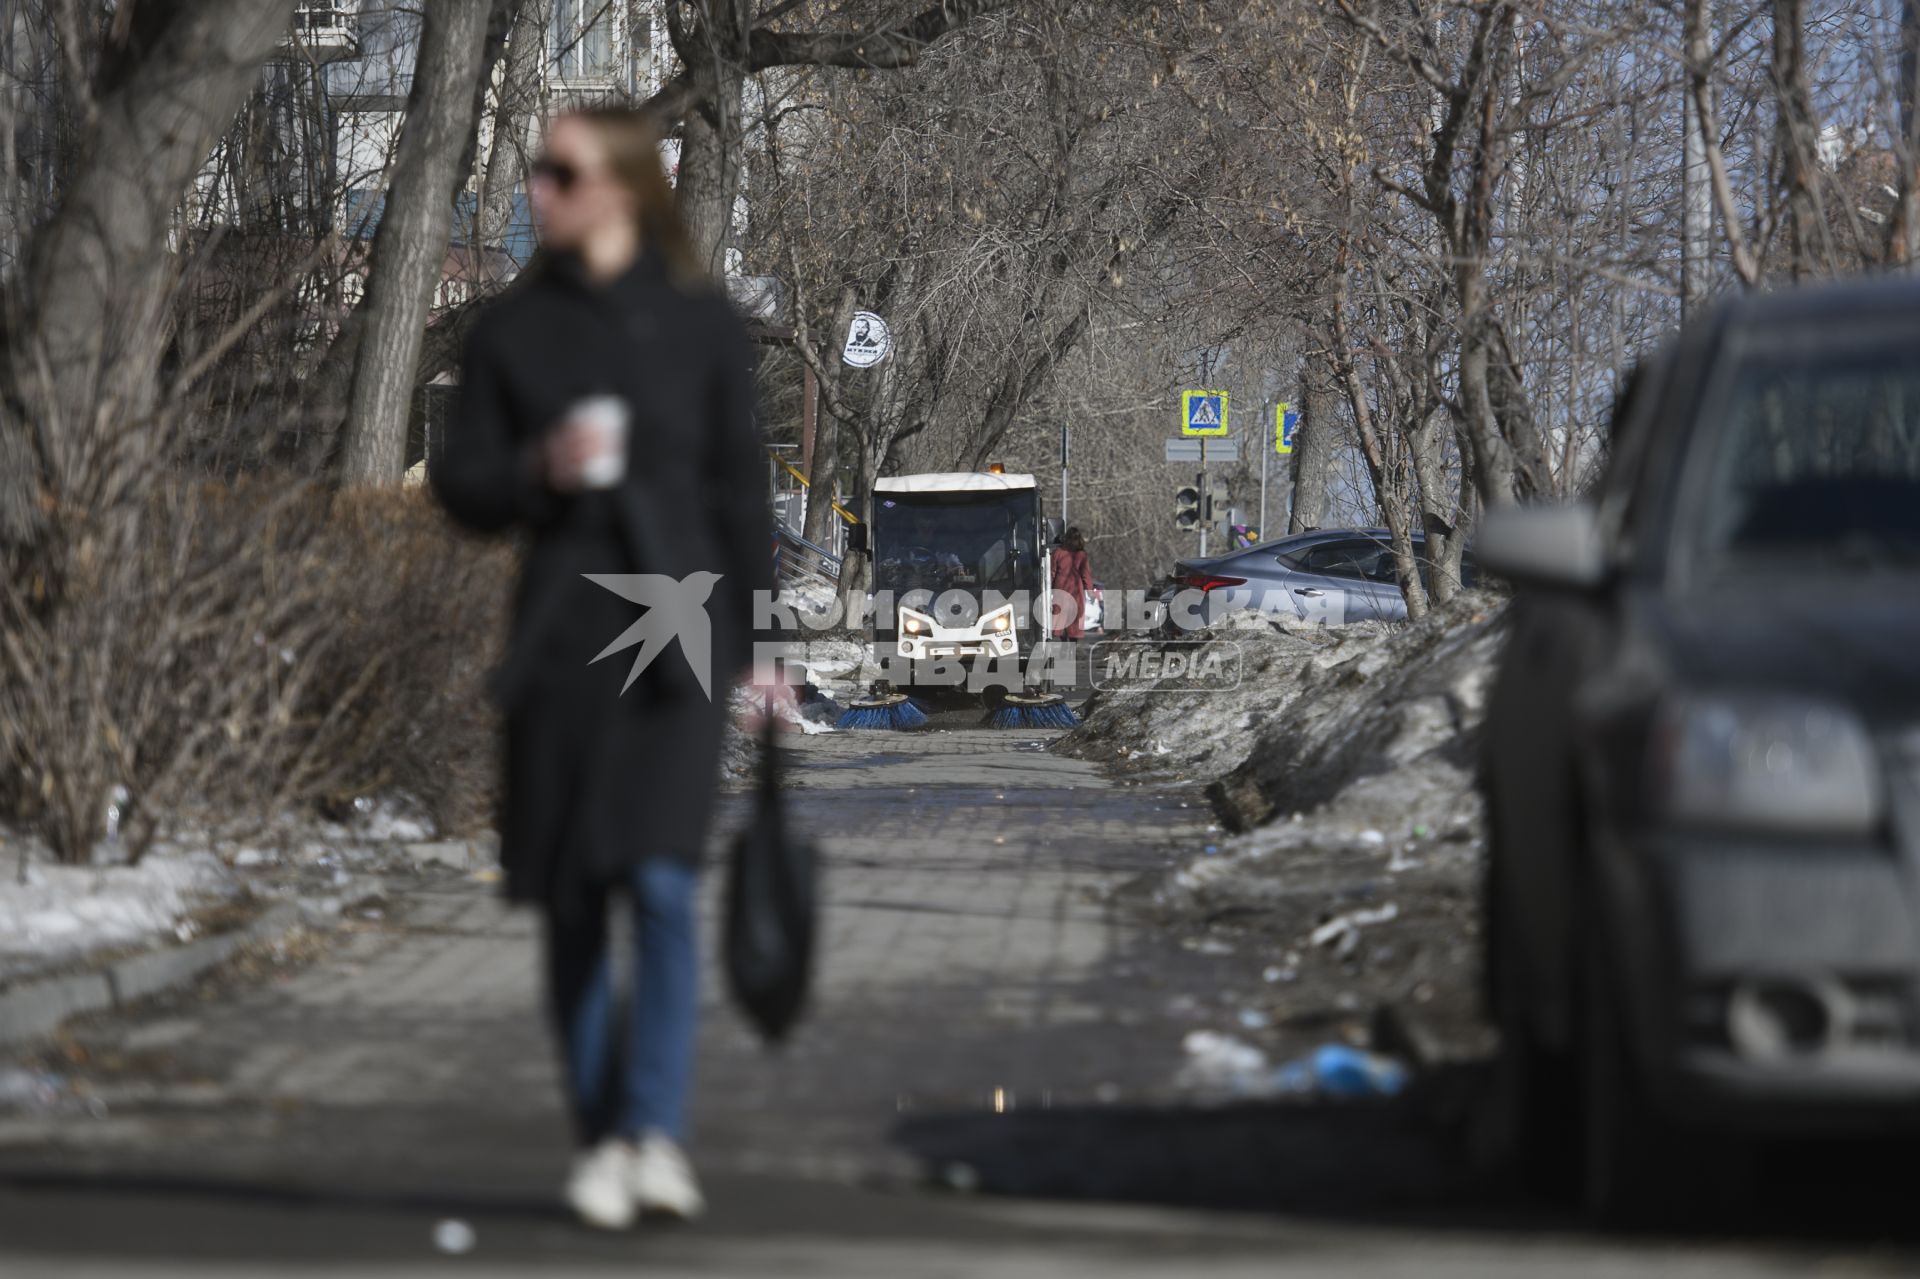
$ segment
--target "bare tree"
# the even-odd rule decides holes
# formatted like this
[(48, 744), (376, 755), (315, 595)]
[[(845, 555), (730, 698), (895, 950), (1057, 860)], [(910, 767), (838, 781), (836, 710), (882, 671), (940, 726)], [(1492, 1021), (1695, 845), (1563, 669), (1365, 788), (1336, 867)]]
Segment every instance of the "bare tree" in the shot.
[(508, 36), (491, 117), (491, 135), (485, 161), (479, 176), (473, 243), (492, 249), (503, 249), (512, 225), (515, 195), (527, 172), (526, 147), (531, 126), (545, 104), (546, 37), (553, 15), (553, 0), (517, 0), (516, 13)]
[(1822, 212), (1816, 182), (1819, 129), (1814, 113), (1805, 60), (1806, 0), (1774, 0), (1771, 74), (1775, 85), (1777, 149), (1790, 243), (1790, 274), (1797, 279), (1812, 270), (1825, 275), (1836, 257)]
[(744, 151), (741, 130), (742, 95), (748, 79), (777, 68), (828, 67), (860, 70), (896, 69), (913, 65), (930, 45), (976, 16), (1006, 6), (1012, 0), (942, 0), (929, 4), (878, 3), (871, 21), (844, 28), (790, 26), (794, 13), (826, 21), (840, 6), (799, 2), (776, 4), (756, 15), (751, 0), (666, 0), (666, 25), (682, 69), (645, 105), (667, 124), (682, 124), (678, 197), (696, 245), (718, 274), (738, 192)]
[(374, 241), (351, 386), (341, 476), (349, 484), (395, 483), (404, 469), (408, 423), (428, 313), (445, 262), (457, 187), (465, 180), (486, 74), (489, 30), (503, 43), (510, 4), (439, 0), (425, 9), (419, 42), (419, 52), (390, 189)]
[(156, 0), (119, 11), (94, 84), (71, 83), (87, 122), (84, 159), (64, 180), (57, 213), (31, 235), (27, 266), (10, 281), (0, 382), (0, 527), (13, 540), (30, 535), (48, 509), (100, 509), (130, 502), (154, 463), (160, 434), (153, 425), (172, 274), (170, 222), (209, 149), (249, 93), (262, 65), (280, 45), (290, 21), (293, 0)]
[(1328, 399), (1330, 391), (1319, 368), (1321, 361), (1307, 360), (1301, 375), (1300, 419), (1290, 463), (1292, 493), (1287, 532), (1301, 533), (1323, 527), (1327, 518), (1327, 490), (1338, 446), (1337, 419), (1331, 414)]

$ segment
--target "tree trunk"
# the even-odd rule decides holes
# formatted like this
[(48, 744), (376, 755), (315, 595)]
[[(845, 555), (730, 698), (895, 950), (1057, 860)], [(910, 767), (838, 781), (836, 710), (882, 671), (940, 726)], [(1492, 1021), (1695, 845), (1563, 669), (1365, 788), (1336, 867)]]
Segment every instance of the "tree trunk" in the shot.
[(1424, 536), (1421, 557), (1427, 567), (1426, 584), (1432, 604), (1444, 604), (1458, 594), (1464, 546), (1471, 529), (1474, 490), (1470, 484), (1461, 484), (1456, 503), (1442, 452), (1442, 435), (1432, 417), (1407, 433), (1419, 503), (1419, 515)]
[(342, 477), (349, 484), (388, 484), (402, 477), (416, 371), (435, 288), (446, 260), (454, 195), (463, 176), (462, 164), (476, 121), (474, 86), (482, 68), (490, 5), (464, 0), (438, 0), (426, 7), (413, 83), (397, 147), (393, 180), (374, 240), (349, 405)]
[(67, 184), (59, 213), (30, 239), (27, 267), (6, 301), (10, 321), (0, 368), (0, 536), (31, 537), (41, 504), (108, 504), (137, 494), (160, 442), (152, 421), (177, 247), (170, 237), (174, 215), (219, 134), (228, 126), (291, 24), (292, 0), (148, 0), (133, 11), (126, 48), (104, 77), (82, 163)]
[(698, 257), (716, 279), (724, 277), (725, 251), (731, 245), (733, 211), (739, 188), (741, 166), (739, 117), (743, 80), (737, 69), (724, 65), (715, 72), (716, 87), (701, 106), (688, 114), (683, 127), (677, 190), (680, 208)]
[(507, 41), (501, 79), (492, 120), (492, 134), (484, 168), (480, 176), (473, 244), (491, 252), (486, 265), (490, 271), (505, 266), (504, 249), (512, 229), (514, 197), (526, 174), (526, 147), (532, 122), (538, 119), (543, 107), (546, 58), (546, 33), (551, 21), (553, 0), (517, 0), (515, 17)]
[(1889, 226), (1886, 256), (1889, 262), (1912, 268), (1920, 259), (1920, 0), (1903, 0), (1901, 13), (1898, 86), (1900, 139), (1894, 153), (1901, 169), (1895, 215)]
[(1516, 498), (1515, 471), (1511, 451), (1499, 431), (1490, 389), (1489, 355), (1483, 335), (1475, 335), (1471, 330), (1471, 321), (1463, 314), (1459, 374), (1464, 433), (1471, 445), (1473, 479), (1488, 507), (1512, 501)]
[(1779, 155), (1790, 249), (1790, 272), (1795, 279), (1822, 271), (1834, 258), (1819, 211), (1816, 192), (1818, 131), (1808, 83), (1804, 39), (1806, 23), (1805, 0), (1775, 0), (1772, 69), (1776, 98), (1776, 144)]
[[(1713, 219), (1712, 178), (1707, 156), (1707, 123), (1689, 80), (1683, 83), (1684, 148), (1682, 181), (1683, 201), (1683, 263), (1682, 318), (1693, 320), (1705, 302), (1711, 287), (1711, 250)], [(1686, 58), (1689, 66), (1704, 65), (1710, 55), (1711, 0), (1691, 0), (1691, 6), (1699, 11), (1689, 16), (1686, 33)]]
[(1405, 484), (1391, 471), (1379, 431), (1374, 423), (1368, 392), (1353, 361), (1344, 305), (1344, 275), (1332, 305), (1333, 340), (1331, 358), (1334, 374), (1345, 391), (1378, 507), (1387, 526), (1398, 579), (1410, 619), (1419, 620), (1428, 612), (1427, 599), (1412, 541), (1412, 505)]
[[(835, 412), (820, 413), (808, 477), (808, 491), (803, 532), (806, 539), (822, 547), (829, 546), (832, 522), (837, 518), (832, 509), (831, 498), (839, 467), (841, 418)], [(821, 352), (831, 377), (837, 380), (841, 377), (838, 361), (839, 344), (843, 342), (856, 307), (856, 292), (850, 287), (844, 289), (826, 337), (826, 349)]]
[(1330, 389), (1313, 359), (1303, 359), (1302, 400), (1291, 463), (1292, 493), (1287, 532), (1298, 534), (1326, 526), (1329, 483), (1337, 457), (1336, 425), (1331, 409)]

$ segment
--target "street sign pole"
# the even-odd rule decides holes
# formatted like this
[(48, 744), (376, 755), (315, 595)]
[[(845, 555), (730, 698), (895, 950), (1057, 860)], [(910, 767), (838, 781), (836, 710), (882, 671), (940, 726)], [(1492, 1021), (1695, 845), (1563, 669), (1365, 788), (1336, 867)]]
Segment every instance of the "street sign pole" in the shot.
[(1259, 521), (1257, 532), (1259, 539), (1263, 541), (1270, 540), (1267, 535), (1268, 493), (1268, 451), (1262, 448), (1261, 453), (1262, 459), (1260, 493)]
[(1063, 419), (1060, 430), (1061, 490), (1060, 519), (1063, 526), (1066, 524), (1068, 508), (1068, 491), (1069, 441), (1067, 424)]
[(1205, 558), (1208, 552), (1208, 532), (1211, 513), (1209, 509), (1210, 503), (1206, 478), (1206, 459), (1207, 437), (1200, 436), (1200, 467), (1197, 484), (1201, 497), (1202, 518), (1200, 524), (1199, 556)]

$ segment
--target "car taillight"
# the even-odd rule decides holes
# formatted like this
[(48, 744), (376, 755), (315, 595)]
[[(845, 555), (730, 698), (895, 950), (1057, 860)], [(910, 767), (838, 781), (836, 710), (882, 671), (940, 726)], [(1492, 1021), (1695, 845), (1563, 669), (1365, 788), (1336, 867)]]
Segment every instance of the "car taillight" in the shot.
[(1196, 573), (1182, 576), (1179, 580), (1181, 587), (1198, 590), (1203, 592), (1235, 586), (1244, 585), (1248, 579), (1238, 577)]

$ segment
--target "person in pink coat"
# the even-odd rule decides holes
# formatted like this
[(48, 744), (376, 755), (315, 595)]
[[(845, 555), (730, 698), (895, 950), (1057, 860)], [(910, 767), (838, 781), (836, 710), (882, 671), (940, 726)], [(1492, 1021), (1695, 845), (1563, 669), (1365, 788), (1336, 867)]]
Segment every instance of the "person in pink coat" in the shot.
[(1071, 597), (1071, 608), (1063, 603), (1058, 606), (1054, 620), (1053, 636), (1078, 641), (1084, 636), (1087, 602), (1092, 583), (1089, 558), (1081, 531), (1075, 527), (1068, 529), (1053, 547), (1051, 553), (1051, 569), (1052, 589), (1057, 594)]

